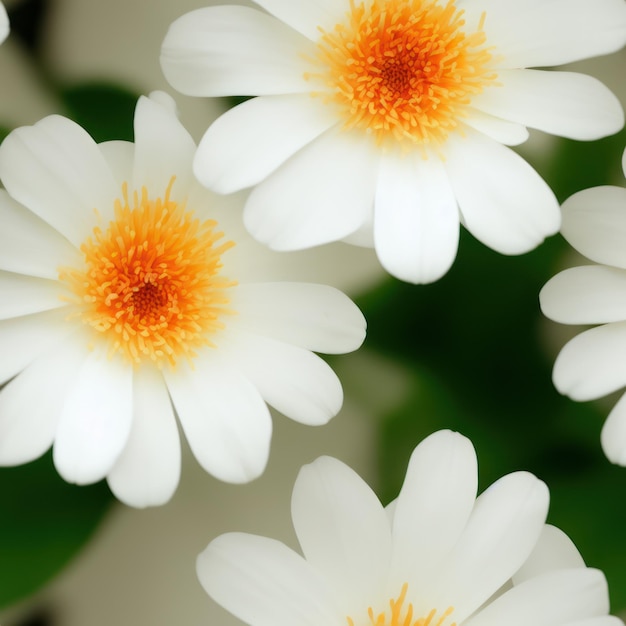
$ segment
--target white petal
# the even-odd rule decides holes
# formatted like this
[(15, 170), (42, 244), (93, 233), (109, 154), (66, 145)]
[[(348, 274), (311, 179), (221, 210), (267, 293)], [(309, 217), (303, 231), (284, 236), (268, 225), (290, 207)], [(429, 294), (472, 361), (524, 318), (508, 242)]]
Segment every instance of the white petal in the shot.
[(0, 266), (3, 270), (57, 280), (59, 267), (73, 265), (80, 262), (80, 252), (55, 230), (9, 196), (5, 190), (0, 189), (0, 208), (3, 226), (0, 230)]
[(174, 111), (153, 99), (142, 96), (138, 101), (134, 119), (135, 148), (134, 155), (133, 188), (138, 189), (145, 185), (151, 197), (158, 196), (162, 197), (172, 177), (177, 177), (173, 189), (184, 197), (192, 179), (191, 165), (196, 148), (194, 141), (178, 119)]
[(395, 155), (387, 154), (381, 160), (375, 200), (374, 221), (374, 238), (377, 255), (384, 268), (397, 278), (413, 283), (428, 283), (437, 280), (447, 272), (456, 257), (459, 234), (459, 214), (455, 197), (451, 189), (446, 172), (440, 160), (435, 157), (425, 160), (418, 155)]
[(225, 352), (233, 367), (241, 371), (252, 383), (268, 403), (286, 416), (299, 422), (311, 425), (320, 425), (326, 423), (339, 412), (343, 401), (343, 391), (338, 378), (328, 364), (315, 354), (307, 350), (237, 329), (220, 341), (220, 349)]
[(358, 229), (372, 210), (374, 196), (377, 155), (366, 139), (335, 129), (331, 129), (304, 148), (252, 191), (244, 210), (244, 222), (248, 230), (255, 238), (276, 250), (294, 250), (339, 240)]
[(288, 282), (241, 284), (233, 292), (231, 302), (233, 308), (239, 314), (232, 320), (238, 327), (310, 350), (331, 354), (339, 354), (356, 350), (362, 343), (365, 337), (365, 319), (356, 305), (346, 296), (335, 288), (324, 285)]
[(278, 541), (263, 537), (241, 533), (228, 533), (213, 540), (197, 559), (197, 571), (199, 579), (206, 592), (219, 604), (245, 623), (261, 626), (345, 626), (345, 617), (333, 610), (328, 588), (325, 583), (302, 557)]
[(400, 586), (407, 580), (412, 580), (412, 587), (419, 592), (428, 581), (432, 572), (449, 553), (457, 542), (466, 524), (474, 505), (477, 491), (477, 463), (475, 451), (470, 441), (459, 434), (449, 431), (440, 431), (424, 439), (415, 449), (411, 457), (403, 485), (395, 505), (393, 520), (394, 559), (392, 569), (394, 579), (392, 585)]
[(6, 319), (62, 307), (67, 304), (60, 299), (64, 292), (64, 288), (59, 282), (55, 281), (6, 272), (0, 270), (0, 292), (3, 296), (0, 300), (0, 319)]
[(91, 232), (95, 224), (94, 208), (105, 220), (113, 210), (113, 201), (119, 193), (112, 174), (96, 143), (79, 125), (61, 116), (54, 115), (45, 118), (33, 126), (19, 128), (11, 133), (0, 146), (0, 171), (3, 184), (12, 197), (23, 204), (52, 226), (78, 247)]
[(625, 176), (626, 176), (626, 148), (622, 156), (622, 170)]
[(104, 478), (114, 464), (127, 442), (132, 420), (133, 401), (132, 396), (132, 366), (117, 360), (109, 360), (103, 348), (91, 351), (76, 376), (63, 408), (53, 450), (53, 461), (60, 475), (69, 482), (80, 484), (89, 484)]
[(584, 401), (601, 397), (626, 385), (626, 322), (608, 324), (587, 330), (570, 340), (563, 348), (555, 361), (553, 373), (553, 382), (559, 392), (578, 401)]
[(16, 465), (31, 461), (39, 457), (52, 445), (63, 406), (69, 391), (74, 385), (77, 372), (86, 355), (86, 351), (81, 341), (74, 338), (65, 339), (61, 342), (56, 343), (44, 354), (38, 357), (18, 375), (4, 387), (0, 393), (0, 465)]
[(513, 68), (554, 66), (616, 51), (626, 43), (626, 8), (622, 0), (598, 0), (592, 3), (587, 0), (526, 0), (522, 3), (515, 0), (483, 0), (479, 2), (462, 2), (463, 8), (472, 9), (474, 23), (485, 13), (484, 28), (488, 45), (495, 48), (494, 54), (502, 67)]
[(531, 579), (544, 573), (555, 570), (566, 569), (584, 568), (585, 564), (578, 550), (570, 538), (561, 530), (554, 526), (546, 524), (543, 529), (540, 537), (533, 551), (522, 567), (517, 571), (513, 578), (514, 586), (525, 580)]
[(268, 457), (272, 426), (269, 411), (259, 392), (248, 380), (221, 358), (216, 349), (207, 351), (194, 360), (194, 370), (185, 364), (180, 364), (175, 372), (164, 370), (164, 376), (178, 416), (192, 451), (203, 468), (221, 480), (236, 483), (248, 482), (259, 476), (264, 470)]
[(560, 212), (556, 198), (548, 186), (528, 163), (511, 150), (483, 136), (472, 133), (465, 137), (450, 138), (448, 157), (445, 163), (466, 227), (474, 236), (486, 245), (503, 254), (521, 254), (534, 248), (546, 237), (558, 231), (560, 223)]
[(472, 110), (468, 112), (468, 117), (463, 119), (463, 123), (467, 125), (481, 133), (485, 134), (495, 141), (511, 146), (515, 146), (523, 143), (529, 138), (529, 133), (527, 129), (524, 125), (513, 122), (507, 119), (502, 119), (479, 110)]
[(0, 361), (0, 384), (5, 382), (14, 376), (27, 366), (50, 347), (66, 337), (76, 326), (65, 321), (66, 313), (61, 308), (48, 311), (0, 321), (0, 345), (2, 350)]
[(8, 35), (10, 30), (9, 19), (3, 4), (0, 1), (0, 44), (4, 41)]
[(561, 272), (548, 281), (539, 294), (543, 314), (557, 322), (568, 324), (593, 324), (613, 322), (626, 320), (626, 269), (595, 265), (570, 268)]
[(147, 366), (135, 372), (133, 384), (133, 419), (127, 443), (121, 455), (107, 477), (108, 484), (117, 498), (128, 505), (136, 507), (156, 506), (167, 503), (176, 489), (179, 481), (181, 465), (180, 441), (176, 421), (165, 383), (160, 372)]
[(567, 72), (552, 72), (533, 70), (505, 70), (498, 73), (499, 86), (485, 90), (472, 99), (472, 106), (486, 113), (553, 134), (579, 140), (593, 140), (616, 133), (624, 124), (624, 112), (618, 99), (607, 87), (595, 78), (582, 74)]
[(530, 623), (536, 626), (551, 626), (564, 624), (608, 612), (608, 591), (605, 577), (599, 570), (584, 568), (560, 570), (545, 573), (513, 587), (480, 611), (477, 615), (466, 622), (467, 626), (500, 626), (504, 621), (511, 626), (525, 626)]
[(626, 219), (626, 189), (612, 186), (602, 186), (578, 192), (566, 200), (562, 205), (563, 220), (561, 232), (567, 241), (582, 254), (596, 262), (619, 267), (626, 269)]
[(284, 93), (302, 93), (311, 90), (303, 75), (309, 66), (302, 55), (314, 56), (314, 45), (304, 37), (273, 17), (254, 9), (242, 6), (213, 6), (196, 10), (184, 15), (172, 23), (165, 37), (161, 51), (161, 65), (166, 78), (174, 88), (187, 95), (200, 96), (257, 95)]
[(194, 162), (194, 171), (198, 179), (207, 187), (224, 194), (255, 185), (263, 180), (295, 153), (337, 122), (336, 116), (322, 102), (308, 94), (257, 97), (240, 104), (223, 115), (212, 124), (200, 142)]
[(611, 462), (622, 466), (626, 466), (626, 395), (623, 395), (619, 400), (611, 411), (602, 429), (601, 436), (602, 447), (605, 454)]
[(425, 608), (454, 606), (454, 620), (458, 623), (462, 622), (500, 588), (515, 573), (528, 557), (537, 542), (544, 525), (548, 507), (549, 496), (546, 485), (530, 474), (523, 472), (518, 472), (506, 476), (494, 483), (478, 498), (467, 525), (459, 540), (443, 563), (441, 568), (432, 581), (427, 581), (427, 587), (432, 589), (431, 593), (424, 589), (430, 605)]
[(337, 24), (345, 21), (347, 15), (350, 11), (350, 3), (346, 0), (254, 0), (257, 4), (313, 41), (318, 41), (320, 34), (320, 27), (329, 32)]
[(391, 532), (385, 511), (377, 497), (365, 482), (352, 470), (338, 460), (328, 457), (322, 457), (301, 469), (294, 487), (291, 508), (295, 531), (306, 560), (327, 582), (328, 587), (332, 590), (341, 613), (346, 614), (355, 607), (366, 606), (379, 595), (387, 578), (391, 552)]
[(134, 163), (135, 144), (133, 142), (120, 140), (113, 140), (104, 142), (98, 144), (98, 148), (105, 159), (115, 179), (119, 196), (123, 183), (131, 183), (133, 171)]

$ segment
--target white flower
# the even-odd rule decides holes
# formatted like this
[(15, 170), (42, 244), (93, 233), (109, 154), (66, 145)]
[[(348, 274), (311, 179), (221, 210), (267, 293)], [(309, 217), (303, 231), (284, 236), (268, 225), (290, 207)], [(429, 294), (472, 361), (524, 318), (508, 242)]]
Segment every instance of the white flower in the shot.
[(460, 221), (479, 240), (503, 254), (518, 254), (530, 250), (560, 227), (559, 207), (551, 190), (526, 162), (505, 146), (525, 142), (529, 127), (576, 139), (594, 139), (616, 132), (625, 121), (620, 103), (604, 85), (585, 75), (523, 68), (555, 65), (614, 51), (626, 44), (626, 4), (621, 0), (556, 0), (552, 2), (517, 0), (254, 0), (271, 15), (242, 5), (210, 7), (188, 13), (172, 24), (163, 43), (161, 61), (166, 78), (178, 90), (191, 96), (258, 95), (221, 116), (203, 136), (193, 168), (202, 183), (221, 194), (256, 185), (244, 209), (244, 222), (253, 236), (277, 250), (292, 250), (343, 239), (375, 247), (380, 262), (393, 275), (411, 282), (431, 282), (446, 273), (456, 256)]
[(238, 226), (236, 207), (218, 207), (194, 179), (190, 168), (196, 145), (175, 116), (173, 102), (164, 93), (138, 101), (135, 119), (135, 143), (117, 141), (96, 144), (82, 128), (60, 115), (10, 133), (0, 148), (0, 177), (7, 191), (0, 192), (3, 226), (0, 236), (0, 382), (10, 381), (0, 394), (0, 464), (19, 464), (38, 457), (54, 442), (53, 459), (60, 474), (68, 481), (84, 484), (105, 478), (118, 498), (137, 507), (167, 502), (179, 483), (180, 447), (174, 409), (195, 456), (205, 469), (224, 481), (245, 482), (257, 477), (266, 465), (271, 434), (271, 418), (266, 402), (293, 419), (308, 424), (323, 424), (339, 411), (343, 398), (340, 383), (328, 365), (310, 350), (337, 353), (355, 350), (364, 338), (365, 322), (358, 308), (336, 288), (313, 284), (270, 281), (262, 248)]
[(449, 431), (439, 431), (422, 442), (413, 453), (400, 495), (386, 511), (370, 488), (351, 469), (331, 457), (322, 457), (301, 470), (292, 493), (292, 520), (304, 557), (275, 540), (242, 533), (230, 533), (213, 540), (197, 560), (197, 571), (204, 589), (221, 605), (250, 626), (302, 626), (322, 623), (328, 626), (477, 626), (514, 625), (619, 625), (622, 621), (608, 615), (608, 593), (603, 573), (586, 567), (568, 538), (556, 528), (545, 525), (549, 496), (545, 484), (527, 472), (517, 472), (501, 478), (477, 498), (477, 467), (474, 449), (468, 439)]
[[(554, 276), (543, 288), (540, 294), (542, 312), (552, 320), (566, 324), (601, 324), (576, 336), (565, 345), (556, 359), (553, 372), (553, 381), (558, 391), (578, 401), (585, 401), (601, 397), (626, 386), (626, 189), (613, 186), (605, 186), (584, 190), (573, 195), (563, 205), (562, 235), (571, 245), (595, 264), (570, 268)], [(626, 465), (626, 394), (615, 405), (603, 427), (601, 439), (604, 452), (613, 463)], [(626, 176), (626, 151), (621, 161)]]
[(10, 30), (10, 26), (8, 16), (4, 4), (0, 1), (0, 44), (4, 41), (8, 35)]

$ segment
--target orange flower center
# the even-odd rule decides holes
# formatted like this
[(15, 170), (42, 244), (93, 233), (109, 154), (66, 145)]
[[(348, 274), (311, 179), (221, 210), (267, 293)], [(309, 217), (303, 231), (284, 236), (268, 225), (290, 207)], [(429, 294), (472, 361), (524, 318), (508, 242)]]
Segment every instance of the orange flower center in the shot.
[(78, 317), (109, 343), (109, 355), (120, 353), (133, 364), (150, 361), (161, 367), (166, 364), (173, 368), (181, 356), (192, 359), (200, 346), (212, 345), (210, 335), (224, 327), (222, 317), (229, 313), (226, 289), (236, 284), (220, 275), (222, 254), (232, 246), (233, 242), (218, 243), (224, 233), (214, 231), (218, 223), (211, 220), (201, 222), (170, 198), (173, 177), (162, 198), (151, 199), (145, 186), (129, 198), (127, 183), (122, 186), (122, 198), (115, 201), (115, 219), (104, 232), (97, 226), (81, 247), (85, 260), (83, 268), (60, 268), (59, 276), (70, 288)]
[(442, 3), (438, 0), (369, 0), (365, 2), (350, 1), (351, 8), (345, 23), (337, 24), (331, 32), (322, 31), (315, 62), (323, 71), (306, 75), (307, 79), (314, 78), (321, 79), (326, 87), (323, 93), (326, 101), (337, 106), (346, 129), (357, 128), (372, 134), (379, 144), (389, 140), (400, 141), (407, 145), (443, 142), (458, 126), (473, 95), (479, 93), (497, 77), (491, 67), (492, 56), (485, 46), (486, 37), (482, 29), (485, 14), (476, 32), (466, 34), (462, 10), (456, 9), (454, 0)]
[[(398, 598), (389, 600), (389, 609), (380, 613), (375, 613), (372, 607), (368, 607), (368, 622), (369, 626), (443, 626), (445, 621), (453, 611), (453, 607), (450, 607), (437, 617), (437, 612), (434, 608), (425, 616), (415, 617), (413, 613), (413, 605), (405, 602), (408, 589), (408, 584), (404, 583)], [(347, 618), (348, 626), (355, 626), (354, 620), (348, 616)], [(456, 622), (451, 622), (449, 626), (456, 626)]]

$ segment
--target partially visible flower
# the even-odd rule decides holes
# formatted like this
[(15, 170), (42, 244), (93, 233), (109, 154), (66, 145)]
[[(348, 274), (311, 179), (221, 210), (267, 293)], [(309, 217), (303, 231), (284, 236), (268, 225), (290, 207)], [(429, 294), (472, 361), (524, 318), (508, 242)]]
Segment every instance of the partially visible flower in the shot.
[(402, 489), (396, 501), (385, 509), (370, 488), (351, 469), (333, 458), (323, 457), (302, 468), (294, 486), (291, 511), (294, 528), (304, 556), (277, 541), (243, 533), (229, 533), (214, 539), (198, 558), (197, 570), (201, 583), (214, 600), (250, 626), (307, 626), (315, 623), (330, 626), (526, 626), (530, 624), (616, 626), (623, 624), (619, 619), (608, 615), (609, 601), (605, 578), (600, 571), (588, 568), (563, 532), (545, 524), (549, 495), (545, 484), (526, 471), (506, 475), (477, 497), (477, 461), (470, 440), (449, 431), (441, 431), (425, 439), (413, 452)]
[(5, 40), (9, 33), (10, 29), (9, 21), (7, 13), (3, 3), (0, 1), (0, 44)]
[[(561, 232), (566, 240), (580, 253), (595, 264), (566, 269), (552, 278), (541, 290), (540, 301), (543, 313), (552, 320), (566, 324), (601, 324), (576, 336), (563, 347), (554, 364), (553, 381), (558, 391), (580, 402), (599, 398), (626, 386), (626, 188), (612, 186), (603, 186), (578, 192), (565, 201), (562, 208), (563, 220)], [(604, 452), (613, 463), (626, 466), (626, 394), (612, 408), (602, 431), (601, 439)], [(622, 168), (626, 176), (626, 151), (622, 159)]]
[(119, 499), (137, 507), (165, 503), (177, 487), (180, 471), (180, 445), (174, 409), (196, 458), (205, 470), (228, 482), (246, 482), (258, 476), (266, 465), (271, 435), (271, 418), (266, 402), (293, 419), (307, 424), (323, 424), (337, 413), (342, 403), (342, 387), (330, 367), (311, 351), (339, 353), (355, 350), (364, 339), (365, 321), (357, 307), (341, 291), (322, 285), (273, 281), (257, 245), (238, 224), (239, 215), (234, 207), (221, 206), (192, 178), (191, 163), (196, 146), (175, 115), (173, 101), (163, 93), (139, 99), (135, 116), (135, 143), (116, 141), (97, 144), (80, 126), (58, 115), (12, 132), (0, 147), (0, 178), (7, 191), (0, 191), (3, 227), (0, 236), (0, 382), (10, 381), (0, 394), (0, 464), (20, 464), (38, 457), (54, 443), (53, 458), (58, 471), (68, 481), (84, 484), (105, 478)]
[(243, 217), (252, 236), (278, 250), (291, 250), (342, 240), (374, 246), (384, 269), (399, 278), (415, 283), (435, 281), (448, 270), (456, 257), (460, 221), (479, 241), (504, 254), (522, 254), (559, 229), (559, 206), (549, 187), (523, 159), (504, 146), (522, 144), (528, 137), (527, 127), (581, 140), (595, 139), (618, 131), (625, 121), (620, 103), (603, 84), (587, 75), (565, 72), (545, 72), (524, 68), (557, 65), (618, 50), (626, 43), (626, 4), (621, 0), (539, 2), (480, 0), (255, 0), (268, 13), (242, 6), (209, 7), (186, 14), (171, 25), (162, 47), (161, 63), (166, 77), (177, 90), (192, 96), (257, 95), (221, 116), (205, 133), (194, 162), (195, 173), (206, 186), (224, 194), (253, 185)]

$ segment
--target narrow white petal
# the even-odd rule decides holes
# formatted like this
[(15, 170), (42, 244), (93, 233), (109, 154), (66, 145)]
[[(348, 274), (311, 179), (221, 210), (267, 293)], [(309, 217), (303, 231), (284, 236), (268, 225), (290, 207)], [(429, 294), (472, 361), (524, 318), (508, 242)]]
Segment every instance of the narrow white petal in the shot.
[(100, 143), (98, 145), (99, 150), (106, 161), (114, 177), (119, 192), (122, 188), (123, 183), (131, 183), (134, 164), (135, 143), (121, 140), (113, 140)]
[(557, 322), (568, 324), (596, 324), (621, 321), (626, 320), (626, 269), (598, 265), (570, 268), (561, 272), (548, 281), (539, 294), (543, 314)]
[(133, 383), (133, 417), (130, 433), (124, 450), (107, 477), (108, 484), (118, 499), (131, 506), (138, 507), (157, 506), (166, 503), (172, 496), (179, 482), (181, 465), (181, 455), (179, 434), (173, 410), (161, 372), (147, 366), (135, 372)]
[(622, 170), (624, 174), (625, 177), (626, 175), (626, 148), (622, 156)]
[(66, 118), (55, 115), (45, 118), (33, 126), (17, 128), (0, 145), (0, 170), (3, 184), (11, 196), (31, 210), (67, 238), (70, 242), (79, 247), (95, 225), (94, 208), (104, 217), (112, 210), (113, 201), (119, 194), (114, 178), (96, 143), (80, 126)]
[(244, 222), (248, 230), (255, 238), (276, 250), (294, 250), (339, 240), (357, 230), (368, 217), (372, 210), (376, 179), (375, 175), (378, 156), (366, 139), (332, 128), (296, 154), (268, 178), (255, 188), (250, 195), (244, 211)]
[(60, 418), (53, 451), (54, 463), (60, 475), (69, 482), (80, 484), (89, 484), (104, 478), (114, 464), (127, 442), (132, 420), (133, 400), (132, 395), (132, 367), (120, 361), (107, 359), (104, 349), (96, 349), (90, 353), (75, 377), (73, 386), (67, 396)]
[(211, 6), (187, 13), (172, 23), (165, 37), (161, 51), (161, 64), (165, 77), (172, 86), (186, 95), (201, 96), (257, 95), (284, 93), (302, 93), (311, 90), (303, 75), (309, 66), (302, 55), (313, 56), (313, 44), (303, 36), (275, 18), (253, 8), (234, 6)]
[(529, 133), (526, 127), (521, 124), (489, 114), (481, 110), (472, 110), (468, 112), (468, 117), (463, 119), (463, 123), (483, 134), (500, 143), (510, 146), (515, 146), (523, 143), (529, 138)]
[(72, 265), (80, 261), (80, 252), (59, 233), (23, 206), (13, 200), (4, 189), (0, 189), (0, 209), (2, 216), (2, 228), (0, 228), (0, 269), (50, 279), (57, 279), (59, 266)]
[(626, 322), (608, 324), (587, 330), (576, 336), (565, 345), (555, 361), (553, 373), (553, 382), (559, 392), (578, 401), (584, 401), (601, 397), (626, 385)]
[(503, 70), (498, 73), (499, 86), (485, 90), (472, 99), (472, 106), (488, 114), (553, 134), (579, 140), (593, 140), (613, 134), (621, 129), (624, 123), (624, 113), (618, 98), (603, 84), (595, 78), (582, 74), (567, 72), (552, 72), (533, 70)]
[(233, 367), (241, 371), (252, 383), (268, 403), (286, 416), (299, 422), (311, 425), (320, 425), (326, 423), (339, 412), (343, 402), (343, 392), (339, 379), (327, 363), (310, 351), (299, 347), (236, 329), (220, 342), (220, 349), (225, 352)]
[(352, 470), (338, 460), (328, 457), (322, 457), (301, 469), (294, 487), (291, 506), (293, 522), (297, 537), (307, 562), (323, 577), (334, 594), (336, 603), (341, 613), (345, 614), (359, 606), (365, 607), (379, 595), (387, 579), (391, 553), (391, 534), (387, 516), (378, 498), (366, 483)]
[(546, 237), (557, 232), (560, 225), (560, 212), (557, 200), (548, 186), (532, 167), (518, 155), (508, 148), (476, 133), (469, 134), (465, 137), (450, 138), (448, 157), (445, 163), (466, 227), (479, 240), (493, 249), (504, 254), (521, 254), (534, 248)]
[(606, 456), (611, 462), (621, 466), (626, 466), (626, 395), (623, 395), (616, 404), (610, 413), (602, 428), (601, 437), (602, 447)]
[(554, 66), (616, 51), (626, 43), (626, 8), (622, 0), (598, 0), (592, 3), (587, 0), (527, 0), (521, 3), (516, 0), (484, 0), (480, 2), (463, 2), (462, 6), (472, 12), (470, 23), (475, 23), (485, 14), (484, 28), (488, 45), (495, 47), (495, 53), (502, 67), (515, 68)]
[(365, 337), (365, 318), (356, 305), (346, 296), (335, 288), (324, 285), (288, 282), (241, 284), (233, 292), (231, 302), (238, 315), (232, 320), (237, 326), (258, 334), (266, 336), (311, 350), (328, 354), (339, 354), (353, 351), (361, 345)]
[(399, 589), (406, 580), (411, 580), (413, 588), (418, 591), (426, 584), (432, 573), (453, 548), (466, 525), (476, 499), (478, 470), (475, 451), (470, 441), (456, 432), (440, 431), (424, 439), (415, 449), (411, 457), (402, 489), (396, 501), (393, 522), (394, 557), (392, 569), (395, 584)]
[(264, 96), (251, 99), (235, 107), (217, 119), (209, 128), (200, 142), (194, 162), (194, 172), (202, 184), (220, 193), (226, 194), (255, 185), (263, 180), (299, 150), (336, 123), (337, 119), (321, 101), (308, 94), (291, 94), (279, 96)]
[(0, 292), (2, 296), (0, 300), (0, 320), (31, 314), (61, 307), (67, 304), (60, 299), (64, 292), (64, 287), (55, 281), (6, 272), (0, 270)]
[(198, 557), (196, 567), (199, 579), (206, 592), (219, 604), (245, 623), (260, 626), (345, 626), (345, 617), (333, 609), (327, 585), (301, 556), (276, 540), (242, 533), (229, 533), (215, 538)]
[(491, 485), (477, 500), (467, 525), (458, 541), (432, 580), (427, 581), (427, 589), (423, 590), (430, 605), (425, 608), (454, 606), (454, 621), (461, 623), (499, 589), (522, 565), (536, 545), (544, 525), (548, 507), (549, 496), (546, 485), (527, 472), (518, 472), (506, 476)]
[(626, 269), (626, 219), (626, 189), (612, 186), (602, 186), (578, 192), (566, 200), (562, 207), (563, 219), (561, 233), (569, 243), (581, 253), (593, 261)]
[(196, 148), (194, 141), (188, 132), (182, 125), (172, 108), (164, 105), (154, 99), (141, 96), (137, 104), (134, 120), (135, 149), (134, 156), (133, 186), (136, 190), (146, 185), (150, 197), (163, 196), (171, 178), (175, 176), (174, 192), (185, 195), (192, 179), (191, 165)]
[(10, 29), (9, 19), (3, 4), (0, 1), (0, 44), (5, 40), (9, 33)]
[(272, 427), (269, 411), (257, 389), (248, 380), (221, 358), (216, 349), (207, 351), (194, 360), (194, 370), (185, 364), (178, 365), (176, 372), (164, 371), (164, 376), (178, 416), (192, 451), (202, 467), (221, 480), (236, 483), (250, 482), (264, 471), (268, 458)]
[(80, 340), (71, 337), (53, 345), (49, 350), (37, 358), (0, 391), (0, 465), (16, 465), (32, 461), (40, 456), (51, 447), (67, 394), (74, 384), (77, 372), (87, 353)]
[(585, 564), (578, 550), (570, 538), (561, 530), (554, 526), (546, 524), (543, 529), (540, 537), (533, 551), (524, 564), (513, 577), (513, 584), (517, 585), (524, 581), (554, 570), (584, 568)]
[(337, 24), (343, 22), (350, 11), (350, 5), (348, 0), (253, 0), (258, 4), (284, 22), (313, 41), (318, 41), (320, 34), (320, 27), (329, 32)]
[(459, 214), (455, 197), (450, 186), (446, 172), (440, 160), (435, 157), (425, 160), (418, 155), (395, 155), (387, 154), (381, 159), (375, 199), (374, 220), (374, 236), (376, 252), (384, 268), (397, 278), (413, 283), (429, 283), (438, 279), (448, 271), (456, 256), (459, 234)]
[(603, 574), (598, 570), (587, 568), (578, 568), (548, 572), (515, 586), (499, 597), (466, 622), (467, 626), (499, 626), (505, 622), (511, 626), (525, 626), (529, 624), (536, 626), (551, 626), (560, 625), (608, 612), (608, 593), (606, 580)]
[(65, 321), (66, 314), (61, 308), (30, 315), (0, 321), (0, 345), (2, 349), (0, 361), (0, 384), (5, 382), (21, 371), (52, 345), (57, 343), (66, 337), (76, 326)]

